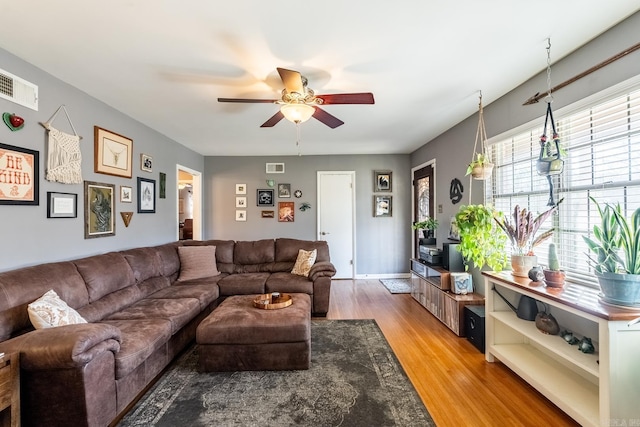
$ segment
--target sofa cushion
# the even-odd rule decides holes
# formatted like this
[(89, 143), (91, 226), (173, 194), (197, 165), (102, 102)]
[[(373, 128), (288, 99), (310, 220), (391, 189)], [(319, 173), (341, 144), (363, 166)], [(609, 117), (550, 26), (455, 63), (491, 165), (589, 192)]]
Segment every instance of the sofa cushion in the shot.
[(194, 298), (198, 300), (200, 304), (200, 309), (203, 310), (213, 302), (217, 300), (219, 296), (219, 289), (217, 285), (213, 284), (184, 284), (178, 281), (175, 285), (162, 289), (150, 295), (149, 298), (166, 298), (170, 299), (181, 298)]
[(216, 250), (216, 246), (180, 246), (178, 250), (181, 266), (178, 281), (184, 281), (219, 275), (219, 272), (217, 269), (215, 256)]
[(121, 332), (121, 336), (120, 351), (115, 354), (116, 368), (115, 378), (119, 379), (124, 377), (131, 372), (142, 363), (156, 350), (167, 343), (171, 336), (172, 326), (170, 320), (156, 318), (154, 319), (116, 320), (107, 320), (101, 323), (109, 324), (118, 328)]
[(284, 293), (305, 293), (313, 296), (313, 282), (306, 277), (286, 272), (275, 272), (270, 275), (266, 283), (265, 289), (265, 293), (277, 292)]
[(44, 295), (28, 305), (28, 312), (31, 322), (36, 329), (41, 329), (66, 325), (84, 323), (88, 322), (72, 308), (67, 305), (57, 294), (54, 290), (49, 290)]
[(121, 253), (113, 252), (94, 256), (73, 261), (85, 281), (89, 295), (89, 301), (93, 302), (108, 294), (135, 284), (134, 274), (129, 264)]
[(121, 253), (129, 264), (133, 272), (136, 283), (141, 283), (147, 279), (161, 275), (161, 259), (156, 250), (148, 247), (143, 247), (121, 251)]
[(205, 245), (212, 246), (216, 246), (216, 262), (218, 271), (222, 273), (234, 273), (234, 254), (235, 242), (232, 240), (212, 240), (200, 241), (188, 240), (183, 242), (185, 246), (201, 246)]
[(160, 319), (166, 319), (170, 321), (172, 326), (171, 334), (174, 334), (200, 313), (200, 304), (197, 298), (162, 299), (158, 298), (147, 298), (137, 302), (130, 306), (109, 316), (107, 320)]
[(113, 292), (77, 310), (88, 322), (97, 322), (130, 305), (143, 298), (143, 296), (138, 286), (129, 286), (129, 287)]
[(161, 261), (161, 269), (162, 275), (171, 279), (176, 280), (173, 276), (177, 274), (180, 268), (180, 261), (177, 249), (180, 245), (179, 242), (174, 242), (152, 247), (156, 250)]
[(268, 264), (275, 262), (275, 251), (274, 240), (268, 239), (263, 240), (253, 241), (242, 241), (236, 242), (234, 249), (234, 261), (236, 267), (241, 266)]
[(311, 268), (315, 262), (317, 255), (317, 250), (308, 251), (300, 249), (294, 266), (291, 272), (293, 274), (308, 277)]
[(170, 286), (170, 282), (169, 278), (162, 276), (158, 276), (147, 279), (143, 282), (138, 284), (137, 286), (140, 290), (142, 297), (146, 297), (162, 289), (166, 288)]
[(328, 245), (326, 241), (314, 241), (284, 238), (279, 238), (275, 240), (275, 262), (294, 262), (297, 258), (299, 249), (303, 249), (309, 251), (316, 249), (317, 253), (316, 262), (330, 261), (329, 250)]
[(220, 280), (218, 284), (221, 296), (256, 294), (261, 294), (265, 292), (265, 284), (271, 273), (240, 273), (230, 275)]

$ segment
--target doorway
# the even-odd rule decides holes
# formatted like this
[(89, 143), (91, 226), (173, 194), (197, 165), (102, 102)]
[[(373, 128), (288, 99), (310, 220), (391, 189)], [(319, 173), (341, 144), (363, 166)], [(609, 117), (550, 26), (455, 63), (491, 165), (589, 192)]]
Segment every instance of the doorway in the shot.
[(318, 198), (317, 202), (318, 210), (317, 239), (327, 241), (330, 249), (331, 260), (336, 269), (335, 279), (353, 279), (355, 270), (355, 171), (317, 171)]
[[(436, 218), (435, 207), (435, 197), (434, 193), (435, 185), (435, 160), (425, 163), (412, 169), (413, 197), (412, 196), (413, 214), (413, 219), (412, 223), (423, 221), (430, 217)], [(413, 236), (414, 250), (414, 256), (419, 257), (418, 250), (421, 236), (418, 234), (422, 232), (416, 229)]]
[(202, 181), (200, 172), (177, 164), (177, 221), (178, 227), (177, 240), (202, 240)]

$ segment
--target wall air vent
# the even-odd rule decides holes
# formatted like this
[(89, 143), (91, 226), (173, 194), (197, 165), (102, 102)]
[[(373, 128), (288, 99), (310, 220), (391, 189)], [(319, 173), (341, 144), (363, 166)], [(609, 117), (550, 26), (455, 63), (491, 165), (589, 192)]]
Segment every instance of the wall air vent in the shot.
[(0, 97), (29, 108), (38, 111), (38, 86), (35, 85), (8, 72), (0, 69)]
[(274, 174), (277, 173), (285, 173), (285, 164), (283, 163), (266, 163), (266, 173)]

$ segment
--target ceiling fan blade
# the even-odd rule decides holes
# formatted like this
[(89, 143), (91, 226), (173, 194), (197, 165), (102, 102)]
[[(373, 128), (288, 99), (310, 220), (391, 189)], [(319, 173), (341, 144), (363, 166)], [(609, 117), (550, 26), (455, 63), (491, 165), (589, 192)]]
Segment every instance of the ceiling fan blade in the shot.
[(218, 98), (218, 102), (240, 103), (275, 103), (276, 101), (277, 100), (257, 99), (253, 99), (233, 98)]
[(277, 68), (277, 70), (288, 93), (296, 92), (300, 94), (304, 94), (304, 90), (301, 73), (291, 70), (281, 68)]
[(284, 118), (284, 116), (280, 111), (279, 111), (259, 127), (272, 127), (275, 125)]
[(316, 98), (322, 99), (324, 104), (374, 104), (374, 97), (372, 93), (344, 93), (342, 94), (334, 94), (316, 95)]
[(333, 129), (344, 124), (344, 122), (320, 108), (316, 106), (314, 106), (315, 111), (313, 117)]

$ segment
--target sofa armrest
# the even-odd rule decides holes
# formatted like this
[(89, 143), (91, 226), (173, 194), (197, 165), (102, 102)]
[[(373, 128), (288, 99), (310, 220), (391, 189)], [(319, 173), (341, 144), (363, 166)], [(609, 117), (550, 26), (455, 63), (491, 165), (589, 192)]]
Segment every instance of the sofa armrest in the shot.
[(63, 369), (77, 367), (85, 365), (102, 353), (109, 351), (115, 353), (119, 351), (121, 337), (119, 329), (111, 325), (94, 323), (86, 323), (35, 330), (15, 338), (0, 343), (0, 350), (5, 352), (14, 351), (20, 353), (20, 362), (21, 368), (29, 371), (53, 369)]
[(314, 264), (311, 268), (309, 272), (309, 279), (314, 282), (317, 278), (324, 277), (332, 277), (336, 274), (336, 270), (334, 266), (331, 262), (327, 261), (322, 261), (324, 262), (319, 262)]

